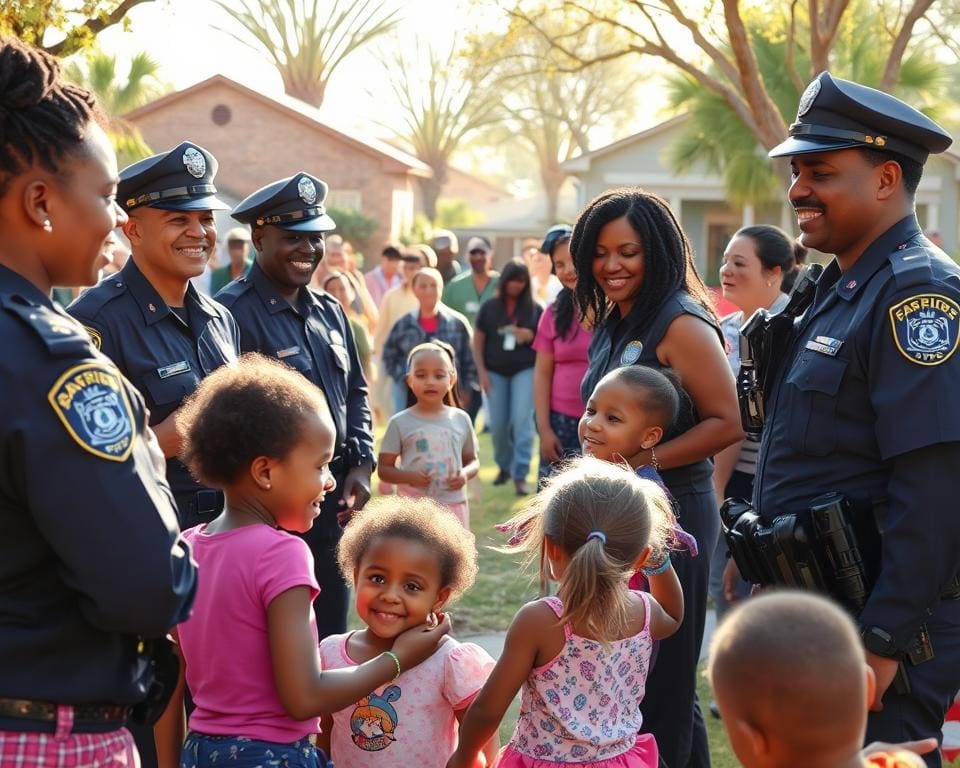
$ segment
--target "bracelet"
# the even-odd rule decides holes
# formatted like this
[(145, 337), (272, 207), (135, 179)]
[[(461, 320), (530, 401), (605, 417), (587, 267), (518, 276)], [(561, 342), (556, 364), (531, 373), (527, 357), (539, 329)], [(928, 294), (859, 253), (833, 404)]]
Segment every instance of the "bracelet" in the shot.
[(641, 567), (641, 571), (643, 575), (649, 578), (651, 577), (660, 575), (666, 572), (671, 566), (671, 560), (669, 552), (662, 562), (657, 566), (648, 568), (646, 567)]
[(655, 470), (659, 472), (661, 468), (661, 464), (657, 458), (655, 452), (654, 447), (651, 447), (650, 450), (651, 455), (650, 460), (650, 464)]
[(401, 672), (401, 666), (400, 661), (398, 657), (394, 652), (390, 651), (385, 651), (380, 655), (387, 656), (393, 660), (396, 666), (396, 673), (392, 680), (396, 680), (400, 676)]

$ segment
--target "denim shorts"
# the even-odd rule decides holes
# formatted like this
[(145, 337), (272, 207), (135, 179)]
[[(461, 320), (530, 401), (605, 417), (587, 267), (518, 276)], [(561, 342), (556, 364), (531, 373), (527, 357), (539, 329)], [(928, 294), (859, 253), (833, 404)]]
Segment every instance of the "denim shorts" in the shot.
[(323, 751), (312, 744), (307, 737), (292, 743), (279, 743), (234, 736), (207, 735), (191, 731), (188, 735), (181, 752), (180, 768), (207, 768), (213, 766), (226, 766), (232, 768), (333, 768), (333, 763), (327, 759)]

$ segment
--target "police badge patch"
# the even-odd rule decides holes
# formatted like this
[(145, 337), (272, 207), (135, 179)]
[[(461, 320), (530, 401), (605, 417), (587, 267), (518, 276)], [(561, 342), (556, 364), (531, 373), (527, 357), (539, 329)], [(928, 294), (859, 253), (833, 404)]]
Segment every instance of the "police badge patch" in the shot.
[(812, 106), (821, 89), (821, 84), (819, 79), (814, 79), (807, 87), (802, 95), (798, 106), (797, 119), (806, 114)]
[(131, 453), (134, 440), (134, 422), (132, 409), (118, 373), (101, 364), (87, 364), (75, 366), (64, 373), (48, 392), (48, 400), (68, 432), (83, 449), (101, 458), (119, 462), (125, 461)]
[(97, 350), (102, 350), (102, 335), (98, 330), (90, 326), (83, 325), (83, 327), (90, 337), (93, 344)]
[(305, 176), (302, 176), (298, 183), (298, 192), (301, 199), (306, 205), (313, 205), (317, 199), (317, 190), (315, 185), (312, 180)]
[(188, 172), (196, 178), (202, 178), (206, 172), (206, 162), (203, 154), (193, 147), (189, 147), (184, 153), (182, 157), (182, 161)]
[(620, 360), (621, 365), (631, 365), (637, 362), (641, 355), (643, 347), (642, 342), (634, 340), (628, 343), (622, 352)]
[(906, 299), (891, 307), (889, 312), (894, 340), (900, 353), (913, 363), (928, 366), (938, 365), (946, 361), (956, 350), (960, 336), (960, 305), (952, 299), (939, 294), (919, 294)]

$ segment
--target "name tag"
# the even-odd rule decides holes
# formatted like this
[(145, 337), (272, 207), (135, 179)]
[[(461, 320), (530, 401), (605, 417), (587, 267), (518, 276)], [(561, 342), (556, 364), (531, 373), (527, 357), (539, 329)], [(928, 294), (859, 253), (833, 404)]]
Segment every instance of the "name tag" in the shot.
[(156, 369), (161, 380), (167, 378), (190, 371), (191, 367), (188, 361), (184, 360)]
[(818, 336), (814, 339), (810, 340), (806, 343), (805, 348), (813, 351), (833, 357), (837, 355), (843, 343), (842, 341), (828, 337), (822, 336)]
[(472, 313), (478, 312), (481, 304), (477, 301), (467, 301), (465, 304), (465, 311)]
[(278, 359), (283, 359), (300, 353), (300, 346), (293, 346), (288, 348), (277, 351), (276, 355)]

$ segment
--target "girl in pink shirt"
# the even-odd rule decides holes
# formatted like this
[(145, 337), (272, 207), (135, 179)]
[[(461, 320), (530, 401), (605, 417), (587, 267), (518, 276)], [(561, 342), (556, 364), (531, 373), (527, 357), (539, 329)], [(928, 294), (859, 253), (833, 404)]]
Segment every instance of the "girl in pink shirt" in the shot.
[[(352, 518), (345, 530), (338, 549), (339, 568), (354, 585), (357, 613), (367, 627), (360, 631), (328, 637), (321, 643), (320, 652), (324, 667), (353, 669), (394, 649), (403, 630), (420, 624), (471, 585), (477, 572), (475, 537), (461, 526), (454, 515), (431, 498), (379, 497)], [(392, 768), (396, 766), (442, 768), (457, 746), (459, 722), (492, 669), (494, 661), (481, 647), (470, 643), (460, 644), (448, 635), (428, 660), (323, 720), (321, 744), (340, 768)], [(490, 734), (465, 757), (465, 766), (480, 766), (497, 755), (497, 735)]]
[[(654, 736), (641, 732), (642, 718), (638, 704), (643, 700), (653, 641), (674, 634), (683, 619), (683, 595), (667, 551), (671, 505), (660, 488), (623, 467), (585, 456), (548, 480), (547, 485), (526, 510), (512, 520), (514, 529), (526, 532), (511, 549), (524, 551), (559, 583), (557, 597), (544, 597), (521, 608), (508, 629), (503, 652), (489, 679), (469, 709), (461, 730), (459, 746), (446, 768), (467, 768), (477, 748), (494, 733), (514, 696), (522, 687), (521, 710), (513, 736), (499, 757), (498, 768), (568, 768), (575, 765), (603, 768), (657, 768), (658, 750)], [(629, 591), (625, 586), (633, 571), (641, 566), (650, 578), (651, 593)]]
[(323, 497), (336, 486), (328, 468), (334, 449), (334, 428), (323, 393), (294, 370), (253, 353), (207, 377), (182, 409), (177, 422), (185, 438), (182, 456), (195, 475), (226, 493), (225, 511), (215, 520), (184, 532), (202, 574), (192, 616), (176, 629), (195, 708), (189, 719), (189, 733), (184, 744), (182, 696), (175, 696), (156, 729), (159, 765), (192, 768), (224, 764), (237, 767), (277, 764), (295, 768), (317, 768), (328, 763), (307, 737), (319, 730), (319, 715), (342, 708), (430, 656), (450, 626), (445, 622), (431, 628), (421, 621), (397, 638), (391, 649), (350, 670), (322, 670), (313, 602), (318, 593), (310, 550), (302, 540), (286, 531), (307, 532), (320, 512)]

